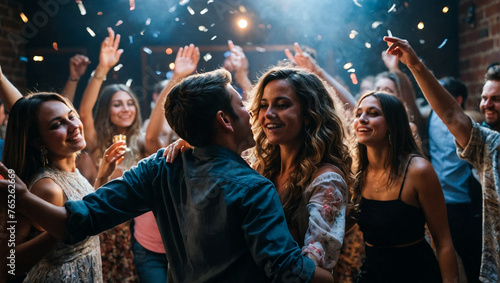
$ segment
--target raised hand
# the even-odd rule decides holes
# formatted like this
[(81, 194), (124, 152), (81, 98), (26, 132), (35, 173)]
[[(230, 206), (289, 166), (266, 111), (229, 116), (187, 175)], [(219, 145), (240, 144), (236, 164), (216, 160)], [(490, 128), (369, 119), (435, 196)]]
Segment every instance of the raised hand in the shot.
[(119, 34), (115, 36), (114, 30), (108, 27), (109, 36), (105, 38), (101, 45), (101, 49), (99, 57), (99, 66), (107, 69), (108, 70), (118, 63), (120, 57), (123, 52), (123, 49), (118, 49), (119, 44), (121, 36)]
[(389, 46), (385, 53), (396, 56), (401, 62), (410, 68), (417, 65), (421, 64), (421, 62), (414, 50), (412, 48), (407, 40), (401, 39), (396, 37), (392, 37), (384, 36), (383, 40), (388, 43)]
[(245, 55), (243, 50), (240, 46), (236, 45), (230, 40), (228, 42), (228, 46), (231, 53), (226, 59), (224, 62), (224, 68), (225, 68), (229, 71), (244, 72), (248, 73), (248, 68), (249, 66), (248, 61)]
[(104, 153), (103, 158), (101, 162), (97, 176), (95, 187), (97, 188), (107, 182), (114, 171), (117, 165), (121, 163), (124, 158), (124, 154), (126, 153), (126, 141), (118, 141), (110, 146)]
[(319, 70), (319, 66), (317, 64), (315, 60), (306, 53), (304, 53), (297, 42), (295, 44), (294, 42), (295, 55), (293, 55), (291, 51), (289, 49), (285, 49), (285, 53), (288, 59), (297, 65), (298, 67), (303, 68), (314, 73), (315, 73)]
[(91, 63), (88, 57), (85, 56), (80, 54), (77, 54), (72, 57), (69, 62), (70, 75), (70, 79), (76, 80), (83, 76), (86, 70), (88, 65)]
[(399, 60), (397, 56), (390, 54), (389, 55), (386, 51), (382, 51), (381, 55), (382, 61), (383, 61), (385, 66), (391, 71), (399, 70), (399, 65), (398, 67), (399, 61)]
[(191, 74), (196, 70), (198, 62), (199, 62), (200, 56), (199, 48), (192, 44), (188, 45), (190, 46), (181, 47), (177, 53), (175, 61), (174, 76), (180, 79), (185, 77)]

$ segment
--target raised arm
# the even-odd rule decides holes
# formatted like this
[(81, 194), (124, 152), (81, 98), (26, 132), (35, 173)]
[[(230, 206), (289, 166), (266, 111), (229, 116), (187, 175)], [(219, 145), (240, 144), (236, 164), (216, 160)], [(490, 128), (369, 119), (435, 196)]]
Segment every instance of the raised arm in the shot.
[(463, 148), (467, 146), (471, 135), (472, 123), (470, 119), (455, 100), (438, 81), (434, 76), (420, 60), (408, 42), (408, 41), (394, 37), (383, 37), (390, 45), (386, 52), (390, 54), (398, 56), (399, 60), (409, 68), (430, 105), (435, 112), (440, 118), (455, 138), (459, 145)]
[(102, 43), (99, 58), (99, 63), (84, 92), (80, 105), (79, 111), (80, 117), (85, 129), (85, 139), (87, 143), (87, 147), (92, 150), (96, 147), (97, 139), (94, 124), (93, 114), (92, 110), (97, 100), (101, 86), (107, 74), (112, 67), (117, 64), (122, 53), (123, 53), (123, 49), (118, 49), (120, 38), (119, 34), (115, 36), (114, 31), (110, 28), (108, 28), (109, 36), (105, 38)]
[(327, 82), (336, 92), (338, 97), (345, 106), (347, 110), (353, 110), (356, 104), (356, 100), (352, 94), (341, 84), (335, 79), (331, 76), (318, 65), (316, 61), (307, 54), (303, 52), (298, 43), (294, 43), (295, 55), (293, 55), (289, 49), (285, 49), (285, 53), (289, 60), (296, 64), (296, 65), (309, 71), (314, 73)]
[(242, 95), (242, 100), (246, 101), (253, 87), (252, 83), (248, 76), (248, 61), (241, 47), (235, 44), (230, 40), (228, 42), (228, 47), (231, 53), (224, 62), (224, 67), (229, 71), (234, 72), (234, 78), (241, 88), (243, 92)]
[(5, 105), (6, 109), (10, 110), (16, 101), (22, 97), (21, 93), (19, 91), (4, 75), (0, 65), (0, 98)]
[(160, 135), (164, 125), (166, 123), (164, 112), (164, 104), (167, 96), (171, 89), (180, 81), (195, 71), (200, 57), (199, 49), (192, 44), (188, 45), (190, 46), (181, 47), (178, 52), (175, 61), (175, 65), (173, 77), (171, 79), (162, 91), (150, 116), (150, 121), (147, 128), (145, 136), (145, 148), (147, 154), (153, 154), (159, 149), (166, 146), (170, 143), (170, 140), (162, 140), (162, 135)]
[(60, 95), (65, 96), (73, 103), (76, 90), (79, 80), (84, 74), (88, 65), (91, 63), (87, 56), (82, 55), (78, 54), (72, 57), (69, 62), (70, 75)]

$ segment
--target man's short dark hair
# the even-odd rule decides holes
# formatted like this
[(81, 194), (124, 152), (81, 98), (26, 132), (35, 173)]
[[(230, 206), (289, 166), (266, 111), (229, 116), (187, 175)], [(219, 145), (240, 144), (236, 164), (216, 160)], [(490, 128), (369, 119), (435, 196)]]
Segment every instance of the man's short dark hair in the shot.
[(456, 78), (447, 76), (440, 79), (439, 81), (442, 86), (454, 97), (463, 97), (461, 107), (464, 108), (468, 96), (468, 92), (466, 86), (461, 81)]
[(487, 69), (485, 76), (485, 81), (491, 80), (500, 81), (500, 63), (496, 62), (497, 63), (493, 63), (488, 66)]
[(179, 137), (181, 137), (193, 146), (202, 146), (210, 144), (215, 136), (216, 132), (214, 121), (217, 112), (221, 110), (226, 113), (232, 118), (237, 120), (238, 118), (231, 104), (231, 94), (226, 90), (227, 85), (231, 83), (231, 74), (226, 70), (221, 69), (188, 77), (175, 86), (168, 95), (165, 104), (165, 116), (169, 124)]

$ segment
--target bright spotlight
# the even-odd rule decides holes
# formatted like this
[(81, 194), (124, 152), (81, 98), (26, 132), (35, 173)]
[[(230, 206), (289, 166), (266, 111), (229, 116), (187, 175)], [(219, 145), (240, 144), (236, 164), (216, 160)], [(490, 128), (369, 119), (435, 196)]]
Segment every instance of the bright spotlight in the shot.
[(248, 25), (248, 21), (245, 19), (242, 19), (238, 20), (238, 26), (242, 29), (246, 28)]

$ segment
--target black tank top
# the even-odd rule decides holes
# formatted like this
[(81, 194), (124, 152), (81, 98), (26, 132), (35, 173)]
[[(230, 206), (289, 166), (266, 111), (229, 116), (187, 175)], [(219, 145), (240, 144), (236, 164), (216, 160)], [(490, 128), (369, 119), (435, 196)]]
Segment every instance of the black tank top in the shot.
[(411, 156), (406, 167), (403, 181), (399, 192), (398, 199), (386, 201), (373, 200), (362, 198), (360, 204), (360, 210), (357, 214), (357, 222), (363, 234), (364, 240), (368, 243), (375, 246), (395, 246), (414, 242), (424, 237), (425, 230), (424, 226), (426, 221), (422, 210), (414, 206), (407, 204), (401, 200), (401, 194), (405, 181), (410, 162), (414, 156)]

